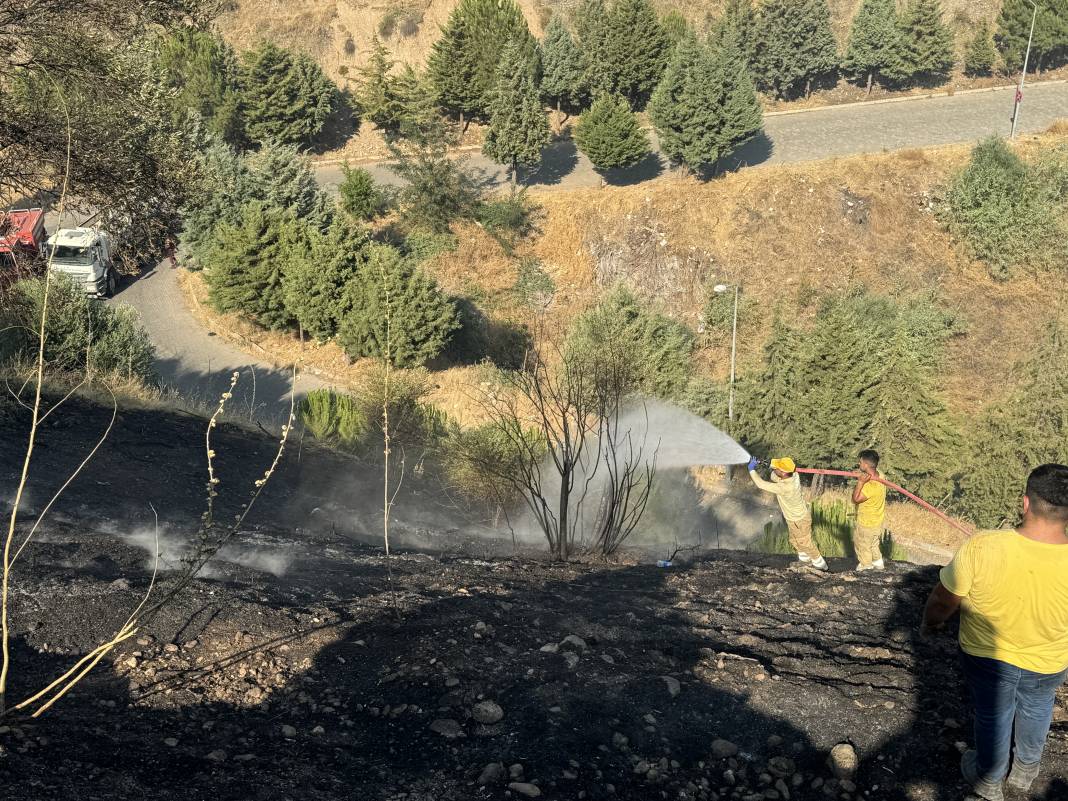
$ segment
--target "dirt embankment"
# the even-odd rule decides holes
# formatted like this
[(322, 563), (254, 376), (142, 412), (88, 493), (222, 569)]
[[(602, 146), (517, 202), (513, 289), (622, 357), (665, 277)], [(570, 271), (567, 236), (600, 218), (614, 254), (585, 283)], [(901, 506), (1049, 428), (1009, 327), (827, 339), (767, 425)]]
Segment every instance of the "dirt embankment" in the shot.
[[(539, 560), (490, 560), (450, 555), (458, 537), (442, 530), (433, 553), (403, 553), (392, 562), (392, 585), (379, 549), (359, 545), (324, 526), (278, 525), (285, 513), (297, 517), (296, 474), (283, 471), (257, 518), (263, 525), (246, 533), (192, 587), (43, 720), (5, 720), (0, 731), (0, 784), (12, 798), (53, 799), (391, 799), (449, 801), (535, 797), (550, 799), (906, 799), (940, 801), (963, 798), (955, 767), (970, 724), (952, 639), (919, 640), (915, 625), (936, 572), (897, 565), (885, 574), (856, 576), (836, 560), (831, 577), (790, 570), (786, 559), (715, 552), (685, 567), (549, 565)], [(78, 482), (64, 510), (68, 523), (49, 525), (17, 566), (13, 587), (14, 665), (11, 693), (20, 699), (41, 686), (121, 624), (149, 585), (146, 538), (131, 529), (138, 498), (168, 505), (163, 547), (170, 560), (195, 519), (201, 480), (168, 441), (189, 436), (179, 418), (162, 427), (146, 412), (122, 412), (141, 434), (117, 441), (115, 456)], [(1068, 730), (1062, 697), (1037, 798), (1060, 799), (1068, 788)], [(270, 449), (270, 440), (224, 429), (215, 448), (232, 460), (222, 475), (234, 485), (260, 468), (251, 456)], [(848, 740), (860, 764), (853, 778), (838, 777), (826, 763), (830, 748)], [(0, 424), (4, 453), (14, 453), (19, 428), (8, 415)], [(66, 449), (92, 421), (67, 415)], [(59, 466), (56, 443), (43, 450), (38, 478)]]

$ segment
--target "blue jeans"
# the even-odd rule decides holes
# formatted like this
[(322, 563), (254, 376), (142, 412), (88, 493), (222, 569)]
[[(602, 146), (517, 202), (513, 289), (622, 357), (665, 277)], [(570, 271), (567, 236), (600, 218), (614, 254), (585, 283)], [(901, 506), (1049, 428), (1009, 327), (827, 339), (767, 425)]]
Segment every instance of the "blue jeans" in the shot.
[(962, 651), (961, 656), (965, 678), (970, 687), (975, 711), (975, 738), (979, 778), (996, 783), (1003, 781), (1009, 769), (1010, 749), (1014, 745), (1016, 761), (1028, 765), (1040, 762), (1051, 723), (1056, 691), (1068, 674), (1068, 670), (1055, 674), (1039, 674), (997, 660), (972, 656)]

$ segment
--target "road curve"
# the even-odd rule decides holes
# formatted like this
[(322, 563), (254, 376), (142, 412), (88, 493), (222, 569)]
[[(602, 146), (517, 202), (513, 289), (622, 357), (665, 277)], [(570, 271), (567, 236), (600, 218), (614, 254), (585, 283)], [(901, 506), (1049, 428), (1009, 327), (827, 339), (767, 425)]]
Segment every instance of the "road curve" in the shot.
[[(157, 350), (156, 366), (165, 388), (177, 394), (183, 403), (213, 412), (222, 393), (228, 389), (232, 372), (240, 372), (239, 382), (226, 406), (230, 415), (274, 425), (284, 422), (289, 412), (291, 375), (245, 353), (216, 333), (204, 327), (188, 309), (185, 296), (177, 280), (177, 270), (164, 262), (121, 287), (110, 303), (131, 305), (139, 312), (144, 326)], [(298, 376), (296, 390), (297, 398), (324, 384), (313, 377)]]
[[(733, 155), (727, 166), (732, 169), (747, 166), (794, 163), (912, 147), (922, 147), (975, 141), (994, 134), (1009, 135), (1015, 86), (946, 96), (903, 99), (890, 102), (840, 105), (766, 116), (763, 132)], [(600, 186), (601, 178), (587, 158), (578, 151), (571, 139), (553, 143), (543, 151), (542, 166), (523, 177), (525, 184), (543, 189), (567, 189)], [(1044, 130), (1057, 120), (1068, 117), (1068, 82), (1037, 83), (1026, 88), (1019, 129), (1022, 134)], [(631, 184), (655, 178), (668, 168), (661, 154), (653, 154), (634, 167), (607, 175), (610, 183)], [(465, 155), (466, 164), (478, 181), (490, 187), (504, 185), (508, 179), (504, 168), (477, 152)], [(381, 183), (395, 186), (399, 180), (385, 161), (360, 164)], [(343, 177), (340, 165), (322, 165), (317, 168), (318, 181), (327, 188), (335, 189)]]

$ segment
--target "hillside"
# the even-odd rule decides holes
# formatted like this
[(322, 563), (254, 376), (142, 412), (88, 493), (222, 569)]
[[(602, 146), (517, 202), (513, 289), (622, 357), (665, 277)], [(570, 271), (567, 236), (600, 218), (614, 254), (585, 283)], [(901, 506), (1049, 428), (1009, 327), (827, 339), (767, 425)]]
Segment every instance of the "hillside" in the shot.
[[(243, 48), (265, 38), (305, 51), (316, 58), (333, 78), (343, 78), (342, 66), (347, 71), (364, 64), (373, 35), (377, 35), (385, 41), (398, 60), (421, 65), (457, 0), (238, 0), (217, 20), (220, 31), (236, 46)], [(979, 18), (993, 19), (1001, 4), (995, 0), (946, 0), (943, 4), (950, 22), (958, 29), (969, 29)], [(568, 13), (579, 4), (574, 0), (547, 2), (540, 0), (518, 0), (532, 32), (539, 37), (552, 11)], [(677, 10), (698, 26), (717, 16), (722, 6), (721, 0), (704, 0), (698, 3), (685, 3), (678, 0), (656, 0), (655, 4), (664, 12)], [(853, 14), (861, 0), (829, 0), (839, 38), (844, 41)]]
[[(293, 450), (241, 540), (209, 565), (208, 571), (42, 719), (9, 718), (0, 729), (0, 782), (12, 798), (191, 801), (202, 799), (432, 801), (539, 797), (551, 800), (745, 799), (943, 801), (964, 797), (956, 769), (969, 717), (952, 636), (920, 639), (915, 623), (937, 572), (901, 564), (880, 575), (846, 573), (852, 562), (832, 559), (829, 577), (787, 568), (787, 559), (714, 552), (681, 567), (550, 565), (544, 561), (476, 559), (456, 554), (460, 541), (440, 529), (431, 554), (401, 553), (391, 562), (397, 597), (392, 600), (381, 550), (362, 546), (298, 513), (317, 467), (329, 469), (331, 456)], [(13, 587), (13, 696), (23, 698), (115, 630), (149, 586), (150, 516), (146, 501), (157, 501), (168, 555), (189, 536), (201, 483), (203, 418), (126, 410), (95, 467), (107, 469), (82, 478), (62, 503), (65, 522), (48, 522), (21, 561)], [(111, 412), (76, 403), (42, 436), (41, 497), (51, 469), (72, 465)], [(273, 441), (226, 426), (218, 434), (218, 450), (229, 458), (222, 492), (227, 505)], [(1068, 787), (1068, 698), (1061, 693), (1036, 798), (1059, 799)], [(827, 760), (829, 749), (843, 741), (856, 748), (857, 772), (835, 774)], [(0, 416), (0, 443), (13, 449), (23, 430), (21, 411)]]

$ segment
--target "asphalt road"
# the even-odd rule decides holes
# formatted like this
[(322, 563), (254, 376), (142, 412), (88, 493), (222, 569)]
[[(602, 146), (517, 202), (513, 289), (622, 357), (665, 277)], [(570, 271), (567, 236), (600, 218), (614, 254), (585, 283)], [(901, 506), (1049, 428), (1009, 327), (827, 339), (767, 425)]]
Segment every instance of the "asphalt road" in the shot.
[[(767, 116), (764, 134), (735, 155), (734, 167), (807, 161), (881, 150), (974, 141), (995, 133), (1008, 134), (1014, 89), (1009, 89), (879, 104), (831, 107), (807, 112)], [(122, 288), (112, 303), (127, 303), (138, 309), (160, 356), (156, 365), (165, 383), (188, 401), (212, 408), (236, 369), (242, 378), (229, 408), (235, 413), (270, 422), (284, 419), (288, 411), (289, 375), (246, 354), (202, 326), (191, 316), (170, 265), (161, 265)], [(531, 185), (563, 189), (600, 185), (600, 178), (587, 159), (577, 152), (570, 141), (548, 147), (542, 168), (526, 178)], [(1043, 130), (1059, 118), (1068, 118), (1068, 84), (1039, 84), (1028, 88), (1020, 128), (1023, 133)], [(656, 177), (666, 169), (661, 157), (654, 155), (636, 167), (609, 177), (615, 183), (634, 183)], [(485, 184), (503, 183), (507, 178), (501, 168), (476, 152), (467, 156), (469, 166)], [(319, 167), (319, 182), (328, 188), (336, 187), (342, 176), (339, 166)], [(397, 183), (397, 179), (385, 162), (365, 165), (380, 182)], [(311, 377), (301, 377), (296, 388), (299, 395), (323, 384)]]
[[(137, 309), (157, 351), (156, 367), (166, 389), (179, 395), (184, 404), (214, 411), (222, 393), (228, 389), (232, 372), (239, 372), (239, 381), (226, 408), (230, 415), (276, 425), (284, 422), (289, 412), (291, 375), (246, 354), (214, 332), (202, 326), (189, 310), (183, 293), (177, 282), (177, 271), (164, 262), (122, 286), (110, 303), (130, 305)], [(295, 387), (298, 399), (310, 390), (323, 386), (321, 382), (307, 375), (299, 376)]]
[[(764, 132), (735, 153), (727, 165), (727, 169), (818, 160), (888, 150), (976, 141), (993, 134), (1008, 135), (1015, 88), (1011, 87), (996, 90), (964, 93), (946, 97), (919, 98), (885, 103), (833, 106), (806, 111), (766, 116)], [(546, 147), (541, 168), (522, 176), (526, 185), (562, 189), (600, 186), (601, 177), (570, 139)], [(1068, 83), (1045, 83), (1026, 87), (1019, 128), (1021, 134), (1047, 129), (1055, 120), (1068, 117)], [(631, 184), (657, 177), (668, 168), (665, 159), (655, 153), (634, 167), (607, 175), (609, 183)], [(486, 187), (500, 186), (507, 182), (506, 170), (477, 151), (464, 155), (468, 169)], [(399, 181), (386, 162), (361, 163), (381, 184), (396, 185)], [(316, 172), (321, 185), (334, 189), (343, 178), (340, 165), (323, 165)]]

